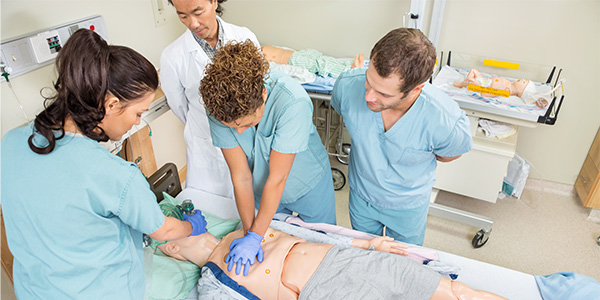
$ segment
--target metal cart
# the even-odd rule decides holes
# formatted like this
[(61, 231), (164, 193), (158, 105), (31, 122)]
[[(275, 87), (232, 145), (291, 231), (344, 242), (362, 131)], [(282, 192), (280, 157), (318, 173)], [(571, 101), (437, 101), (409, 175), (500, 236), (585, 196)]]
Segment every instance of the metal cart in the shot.
[[(314, 112), (313, 115), (313, 122), (317, 128), (317, 130), (320, 134), (322, 142), (325, 146), (329, 155), (334, 156), (342, 164), (347, 165), (348, 163), (351, 145), (343, 141), (344, 131), (344, 126), (342, 117), (334, 111), (330, 104), (331, 95), (322, 93), (308, 92), (309, 96), (313, 101)], [(332, 174), (335, 190), (340, 190), (346, 185), (346, 176), (340, 169), (332, 167)], [(333, 153), (331, 150), (332, 146), (334, 149)]]

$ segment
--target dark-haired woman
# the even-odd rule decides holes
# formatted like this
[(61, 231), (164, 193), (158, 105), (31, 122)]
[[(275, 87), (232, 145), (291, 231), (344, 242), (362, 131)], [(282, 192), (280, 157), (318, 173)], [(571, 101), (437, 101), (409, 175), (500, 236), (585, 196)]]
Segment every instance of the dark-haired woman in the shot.
[(54, 84), (55, 94), (46, 100), (46, 107), (30, 125), (14, 129), (6, 134), (2, 141), (1, 151), (2, 167), (2, 206), (6, 227), (8, 245), (14, 256), (13, 272), (15, 293), (19, 299), (143, 299), (145, 289), (142, 250), (142, 232), (158, 240), (176, 239), (205, 232), (205, 221), (198, 213), (185, 222), (163, 216), (143, 175), (135, 165), (111, 154), (98, 141), (118, 140), (135, 124), (139, 124), (142, 113), (147, 110), (154, 97), (158, 82), (157, 74), (152, 64), (140, 54), (127, 47), (109, 45), (93, 31), (83, 29), (74, 33), (59, 53), (56, 63), (58, 78)]

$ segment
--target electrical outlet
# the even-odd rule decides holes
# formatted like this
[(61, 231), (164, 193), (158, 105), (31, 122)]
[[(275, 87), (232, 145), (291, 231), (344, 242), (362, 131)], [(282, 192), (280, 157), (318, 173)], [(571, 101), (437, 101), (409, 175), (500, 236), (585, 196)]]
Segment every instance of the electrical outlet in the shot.
[(167, 9), (166, 9), (168, 5), (167, 0), (150, 0), (152, 3), (153, 13), (155, 21), (155, 26), (158, 27), (163, 25), (166, 24), (167, 20)]
[(40, 33), (36, 36), (29, 38), (31, 49), (38, 64), (45, 62), (56, 57), (58, 53), (62, 46), (62, 44), (60, 40), (58, 31), (54, 30)]

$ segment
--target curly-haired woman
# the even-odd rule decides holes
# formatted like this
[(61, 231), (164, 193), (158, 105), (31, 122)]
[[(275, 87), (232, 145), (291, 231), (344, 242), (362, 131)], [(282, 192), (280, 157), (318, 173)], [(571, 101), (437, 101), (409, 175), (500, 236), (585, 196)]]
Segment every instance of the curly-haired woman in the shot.
[[(230, 271), (235, 263), (238, 275), (242, 265), (246, 267), (245, 274), (257, 256), (260, 263), (263, 257), (260, 244), (275, 212), (297, 212), (304, 221), (336, 224), (335, 199), (328, 155), (312, 122), (313, 104), (305, 90), (289, 76), (277, 71), (269, 72), (269, 66), (260, 50), (250, 41), (241, 43), (227, 44), (218, 51), (201, 82), (200, 90), (207, 110), (214, 146), (221, 148), (231, 173), (235, 196), (245, 235), (233, 242), (227, 258)], [(255, 217), (255, 207), (259, 210)]]

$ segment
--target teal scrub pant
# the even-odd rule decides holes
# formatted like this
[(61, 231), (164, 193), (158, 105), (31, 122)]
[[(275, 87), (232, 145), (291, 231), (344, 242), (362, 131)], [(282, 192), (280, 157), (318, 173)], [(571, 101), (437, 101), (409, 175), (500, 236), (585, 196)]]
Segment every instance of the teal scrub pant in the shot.
[(277, 213), (286, 213), (291, 215), (293, 211), (299, 214), (298, 215), (303, 221), (313, 223), (326, 223), (336, 225), (336, 216), (335, 197), (331, 173), (327, 172), (314, 188), (295, 202), (285, 204), (281, 203), (278, 208)]
[(353, 229), (373, 234), (380, 236), (383, 235), (383, 228), (386, 228), (386, 235), (391, 237), (398, 241), (419, 245), (423, 244), (424, 239), (429, 202), (427, 202), (423, 205), (412, 209), (389, 209), (374, 205), (361, 198), (351, 189), (349, 199), (349, 210), (351, 223)]

